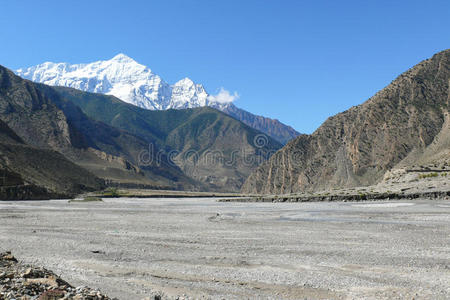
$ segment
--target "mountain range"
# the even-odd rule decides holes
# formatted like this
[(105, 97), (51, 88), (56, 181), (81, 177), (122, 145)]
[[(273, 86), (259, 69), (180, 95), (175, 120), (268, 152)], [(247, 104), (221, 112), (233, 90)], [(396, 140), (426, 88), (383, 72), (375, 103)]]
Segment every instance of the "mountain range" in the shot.
[[(413, 170), (418, 168), (446, 170), (450, 167), (450, 50), (445, 50), (422, 62), (400, 75), (386, 87), (365, 102), (329, 118), (311, 135), (300, 135), (285, 145), (255, 128), (264, 123), (278, 134), (271, 121), (227, 105), (228, 113), (215, 109), (211, 98), (201, 86), (195, 85), (194, 96), (185, 98), (184, 89), (170, 86), (169, 105), (205, 103), (192, 108), (181, 108), (147, 109), (125, 102), (115, 96), (89, 92), (66, 86), (52, 86), (24, 79), (0, 65), (0, 199), (35, 199), (67, 197), (86, 191), (101, 190), (108, 186), (137, 187), (160, 189), (228, 191), (263, 194), (283, 194), (370, 185), (378, 183), (397, 170)], [(83, 81), (98, 87), (97, 80), (79, 81), (80, 89)], [(250, 126), (239, 120), (246, 118)], [(184, 80), (179, 86), (190, 85)], [(118, 60), (130, 59), (119, 55)]]
[(249, 176), (243, 187), (243, 191), (249, 193), (279, 194), (376, 184), (381, 181), (386, 172), (398, 168), (406, 168), (413, 169), (424, 165), (444, 169), (450, 167), (450, 116), (449, 112), (450, 90), (450, 50), (445, 50), (422, 62), (400, 75), (386, 87), (362, 104), (329, 118), (312, 135), (302, 135), (291, 141)]
[(150, 110), (182, 109), (209, 106), (222, 111), (252, 127), (270, 136), (283, 144), (300, 134), (292, 128), (273, 119), (257, 116), (235, 106), (232, 102), (234, 96), (227, 94), (223, 90), (217, 95), (211, 95), (207, 93), (203, 85), (194, 83), (191, 79), (185, 78), (171, 85), (166, 82), (158, 75), (152, 72), (150, 68), (140, 64), (131, 58), (123, 54), (119, 54), (109, 60), (83, 64), (56, 63), (48, 62), (24, 69), (16, 70), (16, 74), (23, 78), (53, 86), (62, 86), (69, 87), (84, 91), (112, 95), (128, 103)]
[[(54, 87), (25, 80), (15, 75), (12, 71), (0, 66), (0, 116), (5, 134), (0, 136), (0, 142), (9, 147), (0, 149), (5, 174), (12, 178), (21, 178), (24, 186), (42, 188), (29, 198), (40, 198), (47, 190), (48, 195), (70, 195), (89, 190), (97, 190), (107, 185), (188, 190), (238, 191), (246, 178), (260, 163), (281, 147), (280, 143), (235, 119), (215, 109), (208, 107), (175, 110), (153, 111), (128, 104), (112, 96), (90, 93), (68, 88)], [(5, 183), (3, 187), (21, 194), (20, 188)], [(264, 139), (264, 143), (255, 143), (260, 136)]]

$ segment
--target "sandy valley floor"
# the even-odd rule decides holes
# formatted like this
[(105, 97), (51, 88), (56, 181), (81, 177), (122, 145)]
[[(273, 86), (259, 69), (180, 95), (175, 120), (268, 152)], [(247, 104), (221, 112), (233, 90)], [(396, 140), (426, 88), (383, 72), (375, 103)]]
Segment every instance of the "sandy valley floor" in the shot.
[(126, 199), (122, 198), (88, 203), (70, 203), (66, 201), (0, 202), (0, 251), (11, 250), (16, 257), (26, 262), (44, 266), (54, 271), (73, 284), (98, 287), (107, 294), (127, 300), (144, 298), (156, 289), (170, 296), (186, 294), (191, 297), (218, 299), (222, 298), (325, 299), (396, 299), (450, 299), (450, 201), (432, 200), (377, 202), (301, 203), (219, 203), (212, 199)]

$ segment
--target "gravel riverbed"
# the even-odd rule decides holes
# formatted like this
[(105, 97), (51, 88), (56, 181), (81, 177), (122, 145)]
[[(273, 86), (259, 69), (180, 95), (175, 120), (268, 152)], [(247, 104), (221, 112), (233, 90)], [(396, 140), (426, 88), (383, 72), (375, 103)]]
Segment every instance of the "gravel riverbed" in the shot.
[(311, 203), (248, 203), (218, 202), (214, 199), (122, 199), (106, 199), (102, 202), (69, 203), (65, 200), (17, 202), (0, 202), (0, 252), (10, 250), (14, 256), (25, 263), (41, 266), (51, 270), (75, 286), (87, 286), (98, 289), (109, 296), (127, 300), (142, 299), (161, 292), (168, 297), (227, 299), (263, 298), (274, 299), (450, 299), (450, 201), (418, 199), (411, 201), (343, 202)]

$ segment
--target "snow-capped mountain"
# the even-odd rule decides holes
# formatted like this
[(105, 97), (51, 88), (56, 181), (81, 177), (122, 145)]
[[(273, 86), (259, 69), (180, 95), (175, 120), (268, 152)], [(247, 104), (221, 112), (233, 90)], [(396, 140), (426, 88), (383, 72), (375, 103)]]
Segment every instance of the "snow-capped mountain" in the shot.
[(110, 60), (93, 62), (88, 64), (79, 64), (57, 63), (48, 62), (25, 69), (20, 69), (15, 72), (23, 78), (53, 86), (63, 86), (70, 87), (85, 91), (113, 95), (124, 101), (146, 109), (160, 110), (198, 107), (208, 105), (208, 95), (202, 85), (196, 84), (188, 78), (183, 79), (172, 85), (165, 82), (161, 77), (154, 73), (147, 67), (138, 63), (131, 58), (123, 54), (119, 54)]
[[(46, 62), (42, 64), (24, 69), (16, 70), (17, 75), (32, 81), (54, 86), (64, 86), (90, 92), (112, 95), (124, 101), (142, 108), (153, 110), (158, 110), (192, 108), (204, 106), (210, 106), (223, 111), (238, 119), (244, 114), (235, 114), (230, 113), (238, 111), (244, 112), (247, 118), (240, 120), (248, 125), (264, 132), (283, 143), (299, 134), (298, 132), (276, 120), (255, 116), (234, 106), (232, 102), (238, 95), (230, 95), (226, 90), (221, 90), (218, 95), (211, 95), (207, 93), (202, 85), (194, 83), (191, 79), (185, 78), (173, 84), (166, 83), (159, 75), (153, 73), (150, 68), (140, 64), (124, 54), (119, 54), (109, 60), (83, 64), (74, 64)], [(261, 124), (255, 124), (255, 118), (251, 118), (252, 122), (248, 121), (248, 116), (254, 116)], [(275, 131), (272, 127), (278, 127)]]

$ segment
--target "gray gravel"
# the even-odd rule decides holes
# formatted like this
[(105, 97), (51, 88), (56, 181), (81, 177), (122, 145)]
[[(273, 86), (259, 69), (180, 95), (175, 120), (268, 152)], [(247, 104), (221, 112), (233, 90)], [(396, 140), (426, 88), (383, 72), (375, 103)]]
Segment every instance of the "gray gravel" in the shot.
[(187, 295), (194, 298), (231, 299), (255, 298), (290, 299), (450, 299), (450, 200), (428, 200), (379, 202), (299, 203), (219, 203), (212, 199), (129, 199), (121, 198), (88, 203), (69, 203), (65, 201), (13, 202), (0, 202), (0, 251), (11, 250), (18, 259), (50, 269), (74, 285), (86, 285), (100, 290), (112, 297), (123, 299), (143, 299), (158, 290), (168, 296)]

